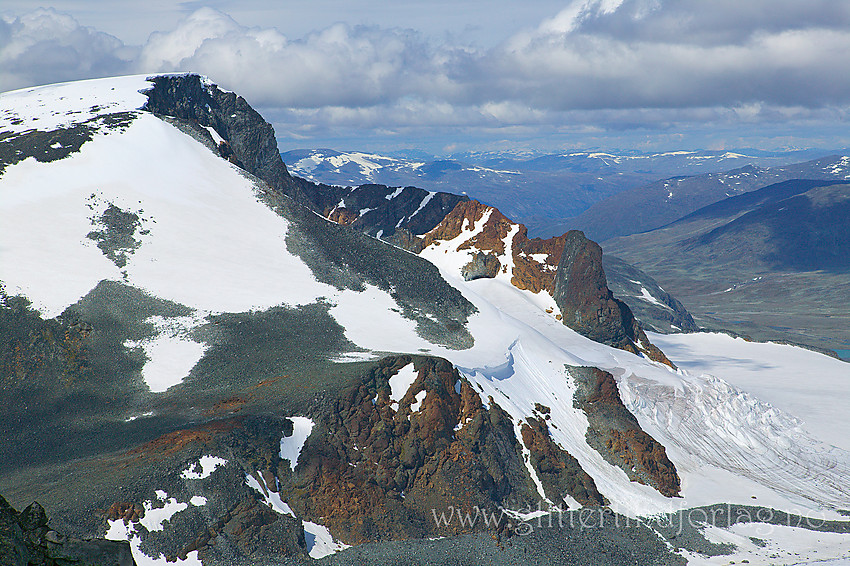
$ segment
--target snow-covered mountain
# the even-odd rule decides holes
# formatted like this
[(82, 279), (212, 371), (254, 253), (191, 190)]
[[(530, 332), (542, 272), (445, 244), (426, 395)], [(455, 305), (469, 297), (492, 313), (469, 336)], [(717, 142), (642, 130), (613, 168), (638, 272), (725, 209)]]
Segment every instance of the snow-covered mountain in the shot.
[(391, 155), (317, 149), (313, 150), (291, 150), (281, 154), (292, 174), (320, 183), (345, 186), (380, 184), (391, 186), (415, 186), (431, 190), (465, 194), (496, 207), (512, 218), (533, 224), (534, 233), (539, 226), (546, 235), (558, 235), (547, 228), (552, 222), (578, 215), (596, 203), (624, 191), (641, 187), (661, 179), (719, 173), (746, 166), (763, 168), (784, 165), (823, 156), (817, 153), (800, 151), (772, 153), (749, 150), (742, 152), (716, 151), (682, 151), (655, 153), (616, 153), (577, 151), (547, 154), (538, 152), (465, 152), (439, 158), (420, 153), (401, 152)]
[[(530, 552), (548, 554), (550, 564), (586, 560), (601, 547), (615, 557), (650, 564), (708, 563), (710, 554), (737, 561), (818, 560), (847, 556), (850, 546), (845, 510), (850, 508), (850, 435), (823, 435), (822, 420), (810, 426), (808, 416), (847, 403), (834, 385), (850, 377), (847, 363), (788, 346), (735, 343), (735, 355), (769, 382), (805, 368), (821, 380), (824, 393), (803, 404), (778, 394), (767, 402), (746, 390), (753, 380), (710, 348), (716, 337), (696, 334), (665, 338), (647, 334), (605, 284), (600, 248), (576, 232), (547, 240), (528, 238), (524, 228), (494, 208), (458, 195), (371, 184), (356, 188), (324, 186), (291, 177), (276, 151), (272, 128), (241, 98), (194, 74), (94, 80), (4, 93), (0, 99), (0, 268), (4, 439), (0, 443), (0, 492), (19, 509), (37, 496), (62, 532), (129, 541), (136, 563), (222, 564), (319, 559), (390, 564), (403, 555), (420, 564), (439, 556), (492, 556), (495, 563), (516, 563)], [(850, 430), (846, 415), (836, 409), (834, 430)], [(599, 527), (575, 522), (591, 515)], [(656, 348), (665, 340), (676, 356)]]

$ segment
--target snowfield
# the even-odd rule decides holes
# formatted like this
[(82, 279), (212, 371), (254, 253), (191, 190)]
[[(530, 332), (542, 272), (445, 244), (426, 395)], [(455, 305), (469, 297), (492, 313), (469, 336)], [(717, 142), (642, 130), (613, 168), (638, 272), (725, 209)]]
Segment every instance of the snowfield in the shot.
[[(24, 294), (45, 317), (56, 317), (104, 280), (119, 281), (192, 309), (192, 316), (153, 319), (156, 337), (126, 346), (143, 348), (148, 360), (142, 373), (153, 393), (180, 383), (204, 354), (207, 345), (193, 341), (190, 331), (213, 313), (260, 311), (279, 305), (297, 306), (325, 300), (350, 341), (365, 351), (346, 354), (339, 361), (365, 359), (386, 352), (426, 352), (450, 360), (488, 403), (489, 396), (511, 415), (516, 431), (539, 403), (551, 408), (551, 437), (581, 463), (615, 511), (634, 518), (716, 503), (756, 504), (803, 515), (841, 520), (838, 509), (850, 509), (850, 364), (799, 348), (746, 342), (719, 335), (649, 336), (679, 366), (679, 370), (586, 339), (560, 323), (546, 310), (556, 307), (549, 294), (524, 292), (510, 284), (512, 264), (495, 278), (465, 282), (459, 272), (474, 252), (456, 248), (484, 227), (488, 214), (453, 241), (431, 246), (421, 254), (479, 310), (467, 322), (475, 345), (465, 350), (451, 350), (423, 339), (389, 293), (371, 285), (361, 292), (339, 289), (319, 282), (306, 264), (286, 246), (289, 223), (258, 200), (254, 181), (187, 134), (143, 111), (125, 129), (98, 133), (77, 152), (56, 162), (41, 163), (32, 158), (7, 167), (0, 175), (0, 277), (9, 295)], [(586, 443), (587, 417), (572, 405), (576, 386), (566, 366), (595, 366), (615, 375), (622, 399), (643, 428), (665, 447), (682, 480), (682, 498), (666, 498), (648, 486), (632, 482)], [(5, 131), (60, 127), (105, 112), (134, 111), (142, 106), (149, 83), (141, 76), (51, 86), (0, 95), (0, 128)], [(139, 216), (138, 247), (128, 252), (123, 267), (108, 258), (88, 235), (109, 205)], [(280, 453), (293, 467), (314, 423), (298, 416), (293, 436), (281, 438)], [(304, 522), (314, 558), (342, 549), (324, 526)], [(129, 540), (139, 564), (160, 563), (141, 554), (131, 526), (112, 521), (108, 537)], [(416, 377), (411, 364), (391, 380), (393, 400), (400, 400)], [(156, 531), (170, 515), (202, 500), (188, 502), (169, 501), (146, 528)], [(277, 512), (292, 514), (287, 505), (250, 476), (246, 480)], [(832, 550), (817, 556), (837, 559), (848, 547), (848, 535), (817, 539)], [(200, 469), (184, 470), (185, 478), (205, 477), (225, 460), (200, 460)], [(517, 225), (504, 238), (507, 259)], [(749, 532), (737, 527), (722, 536), (744, 536)], [(575, 507), (576, 501), (552, 501), (551, 505)]]
[(678, 365), (694, 373), (707, 373), (715, 375), (755, 395), (760, 399), (800, 419), (803, 428), (819, 439), (850, 452), (850, 429), (846, 415), (850, 402), (850, 363), (798, 347), (783, 344), (750, 342), (718, 333), (699, 334), (649, 335), (650, 339), (657, 345)]

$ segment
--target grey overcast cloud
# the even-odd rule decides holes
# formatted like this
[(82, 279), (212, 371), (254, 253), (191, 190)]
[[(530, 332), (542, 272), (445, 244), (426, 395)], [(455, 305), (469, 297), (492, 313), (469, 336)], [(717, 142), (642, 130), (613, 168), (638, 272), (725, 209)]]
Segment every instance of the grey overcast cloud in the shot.
[(4, 0), (0, 9), (0, 91), (56, 82), (124, 74), (195, 71), (206, 75), (224, 88), (238, 91), (274, 125), (281, 149), (324, 147), (378, 151), (419, 148), (437, 154), (463, 150), (604, 148), (625, 150), (842, 148), (850, 146), (850, 2), (843, 0), (596, 0), (519, 2), (515, 0), (424, 1), (325, 0), (274, 2), (223, 0), (200, 2), (58, 0), (45, 7), (32, 1)]

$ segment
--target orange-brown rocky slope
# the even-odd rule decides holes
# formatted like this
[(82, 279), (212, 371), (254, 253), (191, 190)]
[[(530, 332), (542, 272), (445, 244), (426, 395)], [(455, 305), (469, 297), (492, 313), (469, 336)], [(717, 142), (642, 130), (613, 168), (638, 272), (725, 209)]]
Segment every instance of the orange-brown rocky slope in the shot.
[(588, 418), (587, 443), (602, 455), (606, 461), (621, 468), (631, 480), (651, 486), (667, 497), (679, 496), (680, 480), (674, 465), (667, 457), (665, 447), (640, 428), (636, 419), (623, 404), (613, 375), (594, 367), (569, 367), (568, 371), (573, 378), (577, 388), (574, 398), (574, 406), (584, 411)]

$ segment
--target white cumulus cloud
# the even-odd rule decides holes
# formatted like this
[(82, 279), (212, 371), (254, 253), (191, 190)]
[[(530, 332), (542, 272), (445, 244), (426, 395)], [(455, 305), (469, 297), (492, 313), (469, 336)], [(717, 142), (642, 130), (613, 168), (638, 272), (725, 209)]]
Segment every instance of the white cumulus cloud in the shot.
[(134, 55), (133, 50), (127, 48), (115, 37), (81, 25), (71, 16), (59, 13), (51, 9), (40, 9), (18, 17), (8, 17), (0, 19), (0, 92), (21, 87), (98, 76), (126, 73), (130, 68), (130, 60)]
[(339, 23), (296, 37), (288, 37), (273, 27), (245, 27), (225, 12), (203, 7), (180, 20), (173, 29), (154, 31), (142, 46), (126, 46), (110, 35), (80, 25), (70, 16), (47, 9), (0, 21), (0, 90), (40, 83), (125, 73), (192, 71), (206, 74), (225, 88), (236, 90), (295, 138), (335, 128), (378, 128), (389, 131), (444, 127), (513, 131), (544, 125), (567, 129), (677, 128), (684, 124), (775, 123), (780, 117), (812, 126), (819, 120), (844, 119), (850, 104), (850, 2), (819, 0), (575, 0), (537, 26), (514, 34), (495, 46), (484, 48), (462, 44), (457, 36), (429, 37), (415, 30)]

